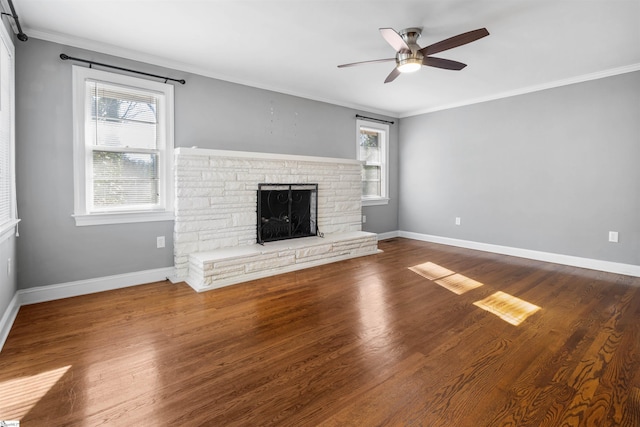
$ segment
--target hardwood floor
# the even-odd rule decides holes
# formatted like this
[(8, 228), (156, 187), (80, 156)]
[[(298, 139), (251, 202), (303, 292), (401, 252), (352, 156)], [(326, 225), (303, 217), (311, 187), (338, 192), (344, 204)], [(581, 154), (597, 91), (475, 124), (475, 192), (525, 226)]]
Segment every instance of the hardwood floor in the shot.
[(197, 294), (185, 284), (157, 283), (22, 307), (0, 357), (0, 419), (21, 419), (21, 426), (237, 426), (241, 425), (336, 426), (414, 425), (419, 426), (640, 426), (640, 279), (397, 238), (380, 242), (383, 253)]

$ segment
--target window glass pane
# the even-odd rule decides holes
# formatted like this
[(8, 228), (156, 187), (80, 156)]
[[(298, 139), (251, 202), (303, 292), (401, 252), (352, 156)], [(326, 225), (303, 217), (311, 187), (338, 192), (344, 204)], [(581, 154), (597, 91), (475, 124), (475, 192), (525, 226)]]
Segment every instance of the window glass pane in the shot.
[(363, 180), (380, 180), (380, 173), (381, 171), (379, 166), (364, 166), (363, 169)]
[(362, 129), (360, 129), (360, 154), (359, 159), (367, 162), (380, 163), (380, 145), (379, 147), (380, 136), (379, 132)]
[(365, 197), (381, 197), (381, 168), (378, 166), (364, 166), (362, 172), (363, 184), (362, 191), (363, 191), (362, 195)]
[(87, 118), (88, 136), (92, 145), (111, 147), (122, 147), (155, 149), (157, 145), (157, 119), (158, 97), (152, 94), (125, 88), (113, 86), (98, 82), (87, 81)]
[(125, 153), (102, 151), (93, 151), (93, 204), (95, 208), (105, 208), (144, 205), (154, 205), (159, 203), (158, 154)]

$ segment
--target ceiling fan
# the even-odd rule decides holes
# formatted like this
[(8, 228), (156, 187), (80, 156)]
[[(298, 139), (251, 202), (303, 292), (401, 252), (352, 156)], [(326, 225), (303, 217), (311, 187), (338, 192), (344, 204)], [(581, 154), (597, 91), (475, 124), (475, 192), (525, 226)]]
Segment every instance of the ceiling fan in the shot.
[(483, 28), (463, 33), (422, 48), (416, 43), (421, 34), (422, 28), (411, 27), (398, 32), (391, 28), (380, 28), (381, 35), (396, 51), (396, 57), (337, 65), (341, 68), (365, 64), (395, 61), (396, 66), (383, 82), (388, 83), (396, 79), (400, 74), (417, 71), (424, 65), (451, 70), (462, 70), (467, 64), (451, 60), (431, 56), (431, 55), (463, 45), (467, 44), (489, 35), (487, 29)]

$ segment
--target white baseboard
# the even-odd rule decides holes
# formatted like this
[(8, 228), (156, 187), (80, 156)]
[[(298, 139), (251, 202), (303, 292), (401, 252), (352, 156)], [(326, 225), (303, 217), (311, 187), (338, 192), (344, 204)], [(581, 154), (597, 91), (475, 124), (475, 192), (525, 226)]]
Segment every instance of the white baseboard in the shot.
[(399, 237), (403, 237), (418, 240), (447, 245), (518, 257), (547, 262), (571, 266), (632, 276), (640, 277), (640, 266), (572, 256), (504, 246), (450, 238), (424, 234), (402, 231), (398, 231)]
[(22, 289), (17, 291), (8, 307), (0, 320), (0, 350), (1, 350), (17, 315), (20, 306), (99, 292), (111, 290), (164, 280), (174, 274), (174, 267), (161, 268), (103, 277), (58, 284)]
[[(183, 280), (174, 277), (175, 271), (174, 267), (168, 267), (143, 271), (45, 286), (18, 290), (0, 319), (0, 351), (2, 348), (21, 306), (31, 304), (127, 287), (136, 285), (164, 280), (168, 278), (175, 280)], [(401, 230), (378, 234), (378, 240), (400, 237), (465, 248), (542, 261), (632, 276), (640, 277), (640, 266), (571, 256), (490, 244), (417, 233), (402, 231)], [(209, 289), (193, 284), (189, 284), (198, 292)], [(231, 283), (226, 283), (218, 286), (224, 286)]]
[(1, 351), (13, 325), (20, 307), (19, 298), (18, 293), (15, 293), (13, 297), (3, 315), (0, 319), (0, 351)]
[(396, 231), (382, 233), (378, 233), (378, 240), (384, 240), (393, 238), (401, 236), (400, 235), (400, 231), (396, 230)]
[(24, 289), (18, 291), (20, 298), (20, 305), (25, 305), (88, 294), (127, 287), (133, 286), (146, 283), (161, 281), (174, 274), (174, 267), (166, 267), (157, 269), (121, 274), (71, 282)]

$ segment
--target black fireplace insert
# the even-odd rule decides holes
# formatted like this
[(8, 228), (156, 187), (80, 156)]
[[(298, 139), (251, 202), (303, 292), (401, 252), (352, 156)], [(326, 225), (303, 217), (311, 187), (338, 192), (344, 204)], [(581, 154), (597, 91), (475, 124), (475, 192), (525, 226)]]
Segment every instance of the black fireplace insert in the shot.
[(258, 184), (257, 211), (257, 241), (260, 245), (266, 242), (303, 237), (314, 236), (318, 235), (317, 224), (317, 200), (318, 184)]

